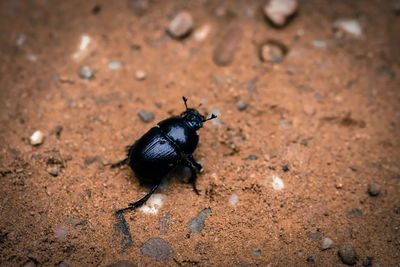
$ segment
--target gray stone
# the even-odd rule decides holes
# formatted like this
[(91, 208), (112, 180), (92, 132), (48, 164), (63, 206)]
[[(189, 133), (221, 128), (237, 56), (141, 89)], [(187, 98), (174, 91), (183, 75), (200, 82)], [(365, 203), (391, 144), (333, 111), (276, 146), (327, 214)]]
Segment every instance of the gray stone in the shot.
[(242, 100), (238, 100), (236, 103), (236, 106), (239, 111), (241, 111), (245, 110), (247, 106), (246, 107), (246, 103)]
[(122, 62), (118, 61), (110, 61), (108, 65), (108, 68), (114, 70), (118, 69), (122, 66)]
[(190, 220), (187, 225), (187, 227), (190, 231), (192, 233), (201, 233), (205, 225), (204, 223), (207, 215), (211, 213), (211, 208), (207, 208), (202, 211), (195, 217)]
[(332, 246), (333, 242), (333, 240), (328, 237), (324, 238), (324, 239), (322, 243), (321, 249), (324, 250), (328, 249)]
[(259, 249), (255, 250), (252, 250), (252, 254), (256, 255), (260, 255), (261, 254), (261, 250)]
[(92, 70), (89, 66), (83, 65), (85, 66), (81, 66), (79, 70), (79, 74), (78, 72), (80, 78), (85, 79), (92, 79), (94, 76), (94, 70)]
[(297, 10), (298, 6), (297, 0), (269, 0), (265, 6), (264, 9), (264, 13), (273, 24), (280, 27), (285, 25), (286, 23), (288, 18), (294, 14)]
[(144, 110), (140, 110), (138, 114), (140, 118), (142, 121), (147, 123), (152, 121), (154, 118), (154, 114), (150, 112)]
[(171, 246), (164, 240), (161, 238), (150, 238), (143, 244), (141, 248), (141, 252), (143, 255), (147, 255), (159, 261), (167, 261), (171, 259), (175, 253)]
[(63, 262), (62, 262), (60, 263), (59, 263), (58, 267), (69, 267), (68, 264), (67, 264)]
[(120, 260), (122, 261), (118, 261), (118, 262), (107, 265), (106, 267), (134, 267), (134, 264), (131, 262), (127, 260)]
[(55, 166), (48, 168), (48, 170), (47, 170), (49, 174), (56, 177), (57, 175), (58, 177), (58, 175), (61, 170), (59, 167)]
[(357, 255), (356, 253), (351, 246), (343, 246), (338, 252), (338, 254), (344, 264), (349, 265), (351, 266), (356, 264), (357, 262)]
[(371, 196), (378, 196), (380, 192), (380, 189), (378, 185), (374, 184), (369, 184), (368, 187), (368, 194)]
[(179, 13), (178, 13), (170, 23), (168, 29), (169, 34), (173, 37), (176, 38), (181, 38), (187, 35), (193, 28), (193, 19), (192, 15), (188, 12), (187, 11), (183, 11)]
[(261, 59), (262, 61), (276, 64), (281, 62), (283, 58), (285, 53), (282, 48), (282, 47), (276, 44), (272, 43), (267, 43), (263, 45), (262, 44), (261, 51), (261, 55), (260, 53)]

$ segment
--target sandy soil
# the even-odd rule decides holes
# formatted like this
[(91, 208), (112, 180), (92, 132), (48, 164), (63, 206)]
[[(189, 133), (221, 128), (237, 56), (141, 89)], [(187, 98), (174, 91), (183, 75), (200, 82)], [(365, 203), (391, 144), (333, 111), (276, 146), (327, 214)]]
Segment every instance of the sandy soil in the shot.
[[(263, 1), (148, 1), (142, 8), (131, 1), (0, 1), (0, 266), (131, 266), (176, 265), (225, 266), (337, 266), (343, 263), (337, 252), (346, 245), (356, 252), (357, 267), (372, 262), (373, 266), (396, 266), (400, 264), (400, 38), (400, 17), (393, 1), (300, 1), (298, 13), (285, 27), (278, 29), (271, 26), (262, 13)], [(200, 144), (194, 155), (205, 166), (196, 183), (202, 194), (198, 197), (183, 179), (174, 179), (156, 195), (162, 202), (156, 214), (135, 211), (124, 213), (129, 233), (122, 231), (114, 215), (114, 211), (143, 196), (148, 189), (141, 186), (128, 167), (110, 169), (107, 164), (124, 158), (126, 148), (159, 121), (184, 110), (182, 94), (189, 99), (189, 104), (205, 114), (219, 110), (218, 121), (207, 122), (199, 132)], [(194, 32), (181, 40), (172, 39), (166, 32), (169, 22), (180, 10), (188, 10), (194, 19)], [(232, 63), (220, 67), (212, 60), (215, 50), (228, 30), (236, 32)], [(281, 63), (276, 64), (260, 61), (259, 46), (272, 38), (286, 46), (287, 52)], [(343, 18), (355, 18), (363, 28), (359, 37), (333, 28), (334, 21)], [(88, 65), (95, 73), (93, 79), (82, 79), (78, 73), (82, 65)], [(30, 145), (30, 137), (38, 129), (46, 136), (41, 145)], [(202, 40), (195, 40), (195, 31), (207, 24), (211, 32)], [(153, 121), (146, 123), (137, 115), (142, 109), (155, 115)], [(196, 216), (205, 226), (197, 234), (189, 227)], [(85, 49), (79, 50), (83, 34), (91, 40)], [(377, 197), (367, 193), (370, 183), (378, 187)], [(137, 70), (145, 70), (146, 78), (142, 81), (134, 77)], [(333, 241), (328, 249), (322, 250), (322, 243), (327, 237)], [(109, 67), (112, 61), (122, 63), (116, 70)], [(243, 100), (247, 108), (239, 110), (236, 103)], [(279, 183), (275, 179), (282, 180), (283, 188), (274, 190)]]

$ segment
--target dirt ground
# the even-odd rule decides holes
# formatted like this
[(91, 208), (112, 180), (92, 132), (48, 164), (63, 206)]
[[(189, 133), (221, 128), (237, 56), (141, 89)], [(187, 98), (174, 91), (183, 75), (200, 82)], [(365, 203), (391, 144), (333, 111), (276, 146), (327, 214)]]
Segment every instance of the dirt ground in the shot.
[[(383, 0), (348, 1), (300, 0), (297, 14), (282, 28), (273, 27), (263, 14), (264, 1), (130, 1), (51, 1), (47, 0), (0, 2), (0, 266), (165, 266), (307, 266), (339, 266), (343, 264), (337, 252), (346, 246), (356, 253), (356, 266), (400, 266), (400, 9), (396, 1)], [(141, 197), (149, 190), (140, 185), (129, 167), (110, 169), (107, 164), (125, 158), (125, 149), (159, 121), (184, 110), (182, 96), (187, 96), (189, 106), (196, 107), (204, 114), (219, 113), (218, 119), (205, 124), (199, 131), (200, 144), (193, 156), (205, 166), (197, 181), (200, 196), (181, 178), (171, 179), (168, 186), (157, 191), (160, 203), (156, 215), (137, 210), (125, 213), (126, 227), (114, 216), (114, 211)], [(166, 30), (173, 17), (182, 10), (188, 10), (195, 20), (192, 33), (181, 39), (171, 38)], [(259, 54), (260, 46), (269, 40), (276, 40), (288, 49), (281, 63), (262, 62)], [(217, 65), (212, 58), (218, 43), (233, 41), (223, 35), (230, 30), (235, 33), (232, 62), (224, 66)], [(343, 18), (356, 19), (363, 29), (360, 37), (334, 28), (334, 21)], [(44, 134), (44, 143), (34, 146), (30, 144), (30, 137), (37, 129)], [(78, 69), (85, 65), (95, 71), (92, 79), (81, 79)], [(147, 123), (137, 115), (142, 110), (152, 113), (155, 118)], [(210, 32), (202, 39), (196, 38), (196, 30), (208, 28)], [(147, 73), (144, 79), (135, 77), (137, 69)], [(190, 228), (194, 218), (198, 222), (199, 232)], [(323, 250), (323, 242), (334, 241)]]

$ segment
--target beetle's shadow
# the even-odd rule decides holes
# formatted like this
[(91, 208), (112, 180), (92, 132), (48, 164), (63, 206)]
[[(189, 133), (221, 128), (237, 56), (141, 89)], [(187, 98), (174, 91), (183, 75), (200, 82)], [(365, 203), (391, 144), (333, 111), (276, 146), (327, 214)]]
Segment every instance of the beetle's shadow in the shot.
[[(161, 180), (159, 188), (163, 190), (165, 190), (173, 179), (174, 179), (180, 183), (185, 184), (191, 183), (189, 181), (189, 180), (191, 176), (191, 172), (190, 168), (182, 165), (179, 165), (173, 169), (170, 173)], [(150, 189), (155, 186), (152, 184), (148, 184), (141, 182), (140, 181), (140, 179), (138, 179), (140, 183), (140, 187), (141, 186)], [(132, 178), (135, 179), (134, 175)]]

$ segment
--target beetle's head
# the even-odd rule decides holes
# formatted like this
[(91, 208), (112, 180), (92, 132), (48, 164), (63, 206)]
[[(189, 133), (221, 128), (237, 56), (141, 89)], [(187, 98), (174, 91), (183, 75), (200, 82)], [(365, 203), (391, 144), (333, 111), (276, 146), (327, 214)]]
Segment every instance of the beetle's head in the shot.
[(203, 122), (216, 118), (216, 115), (212, 114), (210, 118), (207, 119), (196, 110), (197, 109), (189, 108), (187, 106), (187, 99), (184, 97), (182, 97), (185, 104), (186, 109), (182, 114), (181, 112), (181, 117), (183, 117), (190, 126), (191, 127), (196, 131), (201, 128), (202, 128), (203, 124)]

